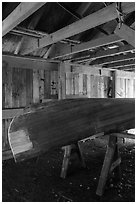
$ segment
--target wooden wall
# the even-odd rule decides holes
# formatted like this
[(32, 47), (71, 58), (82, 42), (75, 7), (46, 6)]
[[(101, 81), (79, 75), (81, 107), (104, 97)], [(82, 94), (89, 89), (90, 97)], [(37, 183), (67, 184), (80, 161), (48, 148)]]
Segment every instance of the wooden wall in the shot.
[(67, 65), (69, 64), (62, 64), (60, 68), (60, 70), (62, 81), (62, 90), (64, 89), (66, 91), (62, 91), (61, 95), (60, 98), (67, 98), (70, 96), (74, 97), (75, 96), (84, 96), (90, 98), (107, 98), (108, 96), (108, 90), (111, 74), (111, 73), (109, 70), (100, 72), (99, 69), (83, 66), (79, 67), (73, 66), (74, 67)]
[(118, 98), (135, 98), (135, 73), (131, 72), (119, 71), (117, 70), (115, 75), (116, 79), (115, 86), (115, 97)]
[[(34, 69), (25, 69), (20, 67), (18, 68), (10, 67), (10, 65), (5, 61), (3, 62), (2, 73), (2, 108), (5, 112), (10, 109), (12, 109), (14, 115), (15, 110), (19, 108), (19, 109), (34, 103), (42, 102), (43, 99), (54, 99), (58, 98), (58, 71), (49, 71), (41, 69), (37, 70), (38, 69), (32, 70)], [(10, 123), (12, 119), (10, 116), (10, 118), (3, 116), (2, 125), (2, 145), (3, 151), (4, 151), (9, 149), (8, 138), (8, 128)]]

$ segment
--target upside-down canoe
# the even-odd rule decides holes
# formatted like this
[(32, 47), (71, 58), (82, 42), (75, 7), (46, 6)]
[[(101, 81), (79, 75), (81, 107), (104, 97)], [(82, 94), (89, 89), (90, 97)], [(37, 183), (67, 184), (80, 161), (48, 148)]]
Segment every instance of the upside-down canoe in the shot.
[(79, 99), (72, 99), (58, 100), (45, 103), (39, 104), (28, 109), (22, 115), (14, 117), (9, 127), (8, 134), (9, 141), (10, 145), (15, 161), (21, 161), (37, 155), (48, 151), (51, 149), (71, 144), (95, 134), (102, 132), (105, 134), (124, 131), (135, 127), (135, 99), (127, 99), (119, 98), (121, 99), (91, 98), (83, 98)]

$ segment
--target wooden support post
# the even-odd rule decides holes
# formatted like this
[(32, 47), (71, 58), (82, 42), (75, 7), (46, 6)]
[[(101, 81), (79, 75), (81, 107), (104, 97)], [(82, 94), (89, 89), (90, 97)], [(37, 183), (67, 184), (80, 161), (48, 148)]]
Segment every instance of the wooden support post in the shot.
[(115, 98), (115, 91), (116, 79), (116, 75), (115, 71), (111, 71), (112, 83), (112, 98)]
[(85, 159), (84, 161), (83, 154), (80, 147), (79, 142), (75, 144), (76, 146), (77, 153), (81, 162), (83, 168), (86, 168)]
[[(117, 144), (117, 139), (116, 135), (111, 134), (109, 137), (108, 145), (104, 161), (100, 176), (98, 185), (96, 193), (97, 195), (102, 196), (105, 189), (105, 185), (109, 174), (111, 172), (117, 167), (117, 174), (120, 179), (120, 167), (117, 166), (120, 164), (121, 160), (119, 156)], [(114, 164), (113, 162), (114, 160)]]
[(65, 67), (65, 63), (61, 62), (59, 65), (58, 74), (59, 74), (58, 78), (59, 80), (59, 84), (58, 88), (60, 89), (58, 91), (59, 97), (57, 98), (61, 99), (65, 99), (66, 97), (66, 80)]
[(64, 151), (64, 155), (62, 167), (61, 173), (60, 177), (61, 175), (61, 178), (66, 178), (67, 172), (68, 167), (71, 153), (71, 145), (67, 145), (69, 146), (65, 146)]
[(64, 156), (62, 165), (61, 176), (60, 174), (61, 178), (66, 178), (67, 173), (68, 169), (69, 162), (71, 158), (71, 155), (72, 157), (74, 151), (71, 150), (75, 150), (76, 154), (77, 152), (78, 157), (81, 162), (83, 168), (87, 167), (86, 166), (82, 153), (80, 148), (79, 143), (76, 143), (71, 145), (65, 146), (63, 147), (64, 151)]
[[(116, 137), (116, 145), (113, 159), (114, 161), (111, 166), (110, 171), (110, 175), (114, 169), (115, 176), (115, 180), (118, 181), (121, 179), (121, 167), (120, 169), (121, 158), (119, 153), (118, 144), (118, 137)], [(113, 134), (112, 137), (115, 137)]]

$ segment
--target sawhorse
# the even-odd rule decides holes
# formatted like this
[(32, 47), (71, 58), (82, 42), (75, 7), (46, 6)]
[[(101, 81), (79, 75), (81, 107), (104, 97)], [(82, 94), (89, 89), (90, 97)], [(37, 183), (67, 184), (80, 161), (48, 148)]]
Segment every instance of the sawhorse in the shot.
[(76, 151), (75, 152), (77, 153), (78, 157), (81, 162), (81, 163), (84, 168), (86, 167), (83, 157), (80, 147), (78, 141), (77, 143), (66, 146), (63, 147), (64, 151), (64, 156), (62, 165), (61, 176), (60, 174), (61, 178), (66, 178), (68, 168), (69, 162), (71, 158), (72, 152)]
[(106, 183), (108, 178), (113, 171), (114, 171), (116, 175), (115, 175), (118, 180), (122, 179), (121, 178), (121, 172), (120, 168), (121, 158), (119, 154), (118, 143), (118, 137), (125, 138), (135, 139), (135, 135), (131, 134), (123, 133), (112, 133), (114, 134), (110, 134), (109, 137), (108, 144), (105, 156), (104, 161), (101, 172), (99, 180), (98, 185), (96, 192), (97, 195), (102, 196), (104, 192)]
[[(116, 178), (120, 180), (121, 176), (121, 172), (120, 168), (121, 158), (119, 154), (118, 143), (118, 138), (124, 138), (135, 139), (135, 135), (131, 134), (123, 133), (113, 133), (108, 136), (108, 143), (106, 152), (102, 168), (98, 184), (97, 188), (96, 193), (98, 196), (102, 196), (104, 192), (106, 183), (109, 177), (111, 176), (112, 172), (114, 172), (116, 177)], [(68, 166), (69, 162), (71, 157), (72, 149), (75, 149), (81, 162), (83, 167), (86, 167), (81, 150), (78, 142), (74, 144), (63, 147), (64, 151), (64, 155), (61, 173), (61, 178), (66, 178)]]

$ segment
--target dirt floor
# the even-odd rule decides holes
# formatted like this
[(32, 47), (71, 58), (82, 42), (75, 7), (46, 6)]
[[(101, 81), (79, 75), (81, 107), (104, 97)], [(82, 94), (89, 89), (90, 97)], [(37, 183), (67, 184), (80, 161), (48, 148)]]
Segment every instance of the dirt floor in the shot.
[(107, 183), (104, 195), (100, 197), (96, 195), (96, 190), (101, 169), (105, 153), (106, 147), (106, 141), (104, 140), (97, 139), (95, 140), (87, 141), (81, 144), (81, 148), (83, 152), (87, 168), (83, 169), (76, 155), (74, 155), (68, 170), (68, 175), (66, 179), (60, 178), (61, 167), (62, 163), (63, 156), (63, 152), (61, 149), (50, 152), (37, 158), (32, 159), (21, 163), (16, 163), (12, 160), (4, 161), (3, 164), (3, 172), (2, 179), (3, 177), (2, 190), (2, 201), (5, 202), (70, 202), (134, 202), (135, 200), (135, 147), (133, 142), (127, 142), (123, 145), (120, 145), (120, 154), (122, 159), (121, 168), (121, 180), (117, 183), (114, 178), (110, 179)]

